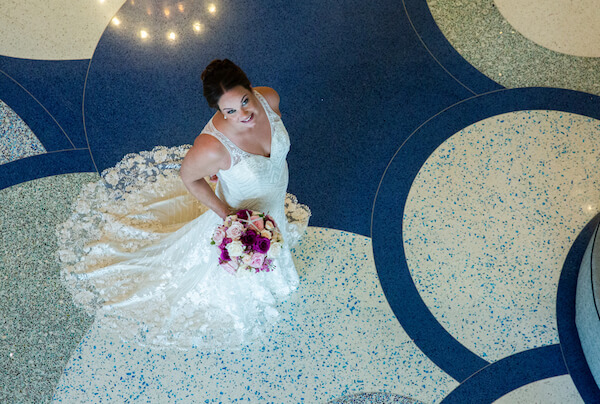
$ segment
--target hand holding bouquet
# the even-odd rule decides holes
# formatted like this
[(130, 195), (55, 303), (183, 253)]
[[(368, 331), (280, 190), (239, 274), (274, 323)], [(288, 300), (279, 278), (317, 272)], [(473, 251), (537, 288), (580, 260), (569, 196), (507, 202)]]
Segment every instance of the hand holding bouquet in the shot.
[(268, 272), (274, 269), (273, 259), (278, 256), (283, 244), (283, 239), (280, 231), (275, 222), (269, 215), (251, 210), (243, 209), (225, 218), (224, 223), (216, 228), (212, 237), (211, 244), (217, 245), (220, 250), (219, 264), (223, 269), (232, 274)]

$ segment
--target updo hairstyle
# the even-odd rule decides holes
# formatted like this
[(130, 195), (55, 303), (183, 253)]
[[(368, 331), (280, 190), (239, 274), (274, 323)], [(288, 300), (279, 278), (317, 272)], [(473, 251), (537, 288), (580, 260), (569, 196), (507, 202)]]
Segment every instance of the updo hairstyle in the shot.
[(217, 59), (211, 62), (206, 68), (201, 75), (203, 83), (203, 94), (208, 103), (211, 108), (219, 109), (218, 102), (222, 95), (227, 91), (237, 86), (241, 86), (249, 90), (252, 88), (249, 80), (241, 68), (228, 59), (221, 60)]

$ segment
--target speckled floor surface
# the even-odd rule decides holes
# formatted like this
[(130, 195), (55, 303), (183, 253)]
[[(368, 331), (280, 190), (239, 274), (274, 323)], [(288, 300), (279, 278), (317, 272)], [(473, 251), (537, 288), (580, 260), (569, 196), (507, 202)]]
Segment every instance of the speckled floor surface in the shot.
[[(518, 15), (530, 6), (523, 4), (519, 7), (509, 1), (477, 0), (472, 1), (430, 0), (427, 3), (436, 22), (445, 36), (462, 57), (488, 77), (506, 87), (529, 87), (536, 86), (566, 88), (600, 95), (600, 84), (597, 79), (600, 74), (600, 57), (579, 56), (549, 49), (527, 38), (503, 16), (499, 8), (505, 3), (509, 3), (509, 10), (513, 10), (512, 14)], [(574, 37), (579, 49), (595, 48), (594, 39), (598, 37), (597, 23), (587, 34)], [(549, 22), (544, 25), (549, 33), (560, 28), (564, 30), (563, 38), (573, 38), (574, 27), (557, 27)], [(544, 21), (534, 14), (529, 16), (530, 25), (537, 26), (536, 21)], [(564, 7), (564, 2), (553, 1), (558, 7)], [(590, 14), (596, 16), (595, 8), (588, 8)], [(579, 7), (586, 6), (585, 2), (579, 2)], [(544, 10), (543, 3), (538, 5), (540, 10)], [(579, 13), (586, 13), (579, 9), (573, 11)], [(569, 50), (566, 43), (563, 50)], [(462, 21), (470, 21), (463, 25)]]
[[(8, 2), (0, 23), (0, 403), (58, 402), (440, 403), (600, 403), (600, 391), (590, 378), (574, 329), (572, 279), (578, 274), (569, 260), (581, 250), (583, 229), (600, 211), (600, 119), (599, 58), (574, 55), (588, 50), (583, 42), (559, 42), (565, 53), (544, 47), (543, 26), (535, 32), (520, 32), (504, 1), (457, 2), (437, 0), (384, 1), (376, 6), (350, 0), (339, 3), (260, 1), (251, 4), (197, 1), (99, 0), (82, 7), (65, 2)], [(281, 94), (283, 118), (291, 137), (290, 190), (313, 209), (312, 225), (294, 255), (302, 279), (300, 290), (280, 306), (285, 319), (273, 327), (270, 344), (221, 353), (156, 351), (123, 344), (73, 305), (57, 274), (55, 227), (66, 219), (81, 186), (131, 152), (190, 143), (212, 113), (202, 100), (199, 73), (211, 59), (228, 57), (242, 65), (255, 85), (271, 85)], [(574, 17), (586, 10), (569, 9)]]

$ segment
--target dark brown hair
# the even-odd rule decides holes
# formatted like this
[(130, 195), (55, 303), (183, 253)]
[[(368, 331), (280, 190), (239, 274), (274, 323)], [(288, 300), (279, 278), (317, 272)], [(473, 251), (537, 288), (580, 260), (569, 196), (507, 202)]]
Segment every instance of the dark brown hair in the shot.
[(227, 91), (237, 86), (241, 86), (249, 90), (252, 88), (249, 80), (241, 68), (228, 59), (221, 60), (217, 59), (211, 62), (202, 73), (201, 78), (203, 82), (203, 94), (208, 103), (211, 108), (219, 109), (218, 102), (222, 95)]

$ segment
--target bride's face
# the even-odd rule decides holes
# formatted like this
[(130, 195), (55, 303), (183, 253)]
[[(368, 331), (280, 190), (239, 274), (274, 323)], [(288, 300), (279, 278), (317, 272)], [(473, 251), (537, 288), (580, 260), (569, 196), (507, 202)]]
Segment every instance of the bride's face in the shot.
[(252, 91), (240, 86), (236, 86), (223, 94), (219, 100), (218, 105), (220, 110), (229, 122), (240, 127), (253, 127), (255, 124), (257, 115), (259, 115), (261, 110), (258, 106), (258, 101)]

